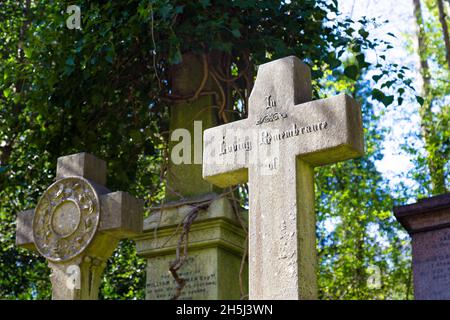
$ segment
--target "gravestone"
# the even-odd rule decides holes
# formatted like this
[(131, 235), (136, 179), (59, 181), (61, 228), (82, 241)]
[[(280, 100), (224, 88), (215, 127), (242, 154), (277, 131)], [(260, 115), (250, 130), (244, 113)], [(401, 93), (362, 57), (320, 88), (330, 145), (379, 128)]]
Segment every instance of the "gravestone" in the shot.
[(58, 158), (56, 180), (42, 195), (35, 209), (18, 213), (17, 220), (16, 245), (37, 251), (46, 258), (51, 269), (52, 299), (59, 300), (97, 299), (102, 273), (106, 265), (106, 261), (113, 252), (120, 239), (134, 236), (142, 233), (143, 217), (143, 202), (122, 191), (111, 192), (104, 186), (106, 182), (106, 162), (84, 152)]
[[(217, 89), (210, 77), (203, 79), (205, 66), (201, 56), (185, 53), (182, 64), (172, 70), (172, 84), (174, 97), (192, 97), (204, 81), (203, 89), (196, 99), (183, 99), (172, 104), (170, 110), (170, 131), (172, 135), (176, 129), (183, 129), (187, 135), (169, 143), (169, 156), (173, 153), (182, 139), (190, 138), (188, 154), (191, 163), (174, 163), (170, 156), (167, 172), (165, 201), (162, 206), (151, 208), (150, 216), (144, 220), (144, 233), (135, 240), (138, 254), (147, 259), (146, 300), (166, 300), (174, 297), (176, 290), (176, 283), (169, 271), (170, 264), (176, 259), (176, 253), (184, 222), (195, 207), (202, 206), (188, 233), (188, 259), (178, 271), (178, 275), (187, 281), (178, 299), (239, 299), (241, 295), (241, 286), (239, 277), (246, 236), (234, 212), (230, 202), (226, 197), (221, 196), (222, 190), (202, 179), (202, 128), (211, 127), (217, 123), (217, 110), (212, 107), (217, 104), (214, 95), (202, 93), (212, 92)], [(243, 264), (242, 290), (247, 294), (247, 263)], [(199, 140), (198, 144), (194, 143), (195, 139)], [(182, 245), (181, 256), (184, 249)]]
[(315, 227), (313, 167), (362, 156), (364, 148), (361, 113), (359, 104), (347, 95), (341, 95), (326, 99), (310, 101), (312, 96), (310, 69), (297, 58), (291, 56), (259, 66), (256, 82), (250, 97), (249, 115), (246, 119), (205, 130), (204, 139), (203, 177), (220, 188), (249, 181), (249, 299), (317, 299), (317, 259)]
[[(205, 208), (200, 210), (196, 219), (190, 228), (188, 242), (188, 256), (187, 260), (178, 272), (179, 276), (186, 280), (186, 285), (181, 291), (180, 300), (215, 300), (238, 299), (242, 296), (239, 280), (245, 236), (236, 218), (230, 203), (227, 199), (216, 194), (207, 194), (195, 199), (186, 200), (184, 204), (178, 202), (168, 203), (162, 208), (155, 208), (149, 217), (144, 222), (144, 233), (136, 239), (137, 253), (147, 259), (148, 263), (147, 268), (146, 299), (153, 300), (167, 300), (172, 299), (175, 293), (176, 284), (174, 278), (169, 272), (169, 266), (176, 258), (176, 252), (180, 237), (180, 233), (183, 228), (181, 224), (195, 206), (206, 204)], [(247, 294), (247, 271), (246, 265), (242, 275), (243, 285), (243, 291)], [(181, 245), (181, 256), (185, 248)]]
[(450, 300), (450, 193), (442, 195), (421, 200), (416, 203), (403, 206), (395, 207), (394, 212), (397, 219), (407, 231), (412, 239), (412, 260), (414, 291), (415, 300)]

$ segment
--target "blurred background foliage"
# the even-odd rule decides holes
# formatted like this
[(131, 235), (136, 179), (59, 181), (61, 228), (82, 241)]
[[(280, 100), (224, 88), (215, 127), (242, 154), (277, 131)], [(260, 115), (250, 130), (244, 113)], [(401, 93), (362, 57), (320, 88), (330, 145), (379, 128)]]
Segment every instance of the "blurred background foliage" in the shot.
[[(48, 299), (52, 295), (45, 260), (14, 246), (16, 212), (35, 207), (38, 198), (55, 177), (56, 161), (59, 156), (83, 151), (95, 154), (108, 162), (108, 187), (113, 190), (125, 190), (145, 200), (147, 208), (160, 203), (164, 196), (164, 164), (167, 160), (167, 138), (171, 89), (171, 68), (182, 63), (184, 53), (207, 55), (209, 65), (216, 66), (218, 74), (234, 75), (227, 108), (237, 111), (241, 118), (246, 116), (246, 100), (259, 64), (291, 54), (298, 56), (312, 68), (315, 99), (346, 92), (362, 102), (367, 153), (364, 158), (320, 168), (316, 174), (320, 297), (324, 299), (412, 299), (409, 241), (392, 215), (392, 206), (413, 197), (444, 193), (449, 184), (448, 178), (439, 189), (433, 189), (433, 170), (429, 170), (430, 159), (443, 159), (441, 174), (448, 172), (449, 133), (448, 118), (448, 70), (445, 65), (437, 13), (431, 0), (425, 1), (434, 17), (423, 26), (428, 45), (423, 56), (433, 60), (429, 72), (433, 72), (430, 93), (414, 93), (411, 79), (405, 76), (406, 67), (387, 62), (386, 56), (392, 48), (391, 44), (370, 35), (382, 22), (366, 18), (355, 21), (340, 14), (337, 1), (213, 0), (77, 1), (82, 13), (81, 30), (69, 30), (66, 25), (68, 3), (61, 1), (3, 0), (0, 6), (0, 299)], [(383, 157), (381, 143), (386, 132), (378, 126), (380, 117), (373, 104), (392, 108), (417, 95), (412, 103), (428, 106), (432, 97), (440, 107), (432, 114), (437, 120), (424, 121), (424, 128), (434, 128), (429, 135), (431, 143), (424, 154), (411, 147), (408, 152), (417, 154), (417, 170), (414, 178), (423, 185), (423, 190), (411, 195), (406, 185), (399, 186), (394, 200), (388, 183), (373, 163)], [(133, 241), (124, 240), (108, 262), (101, 289), (101, 299), (144, 299), (146, 261), (136, 256)], [(371, 266), (379, 266), (382, 286), (374, 289), (367, 285)], [(369, 51), (377, 55), (376, 63), (368, 62)], [(249, 75), (244, 82), (240, 75), (243, 70)], [(376, 75), (367, 80), (367, 74), (375, 71)], [(242, 202), (246, 204), (246, 195), (243, 191)]]

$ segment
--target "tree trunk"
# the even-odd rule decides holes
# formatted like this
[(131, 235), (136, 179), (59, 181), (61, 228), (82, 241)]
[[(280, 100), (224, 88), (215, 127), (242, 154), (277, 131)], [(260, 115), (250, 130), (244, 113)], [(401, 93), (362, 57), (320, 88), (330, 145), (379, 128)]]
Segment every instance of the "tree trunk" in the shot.
[(444, 41), (446, 49), (446, 59), (448, 68), (450, 71), (450, 41), (446, 19), (446, 16), (444, 8), (443, 1), (441, 0), (437, 0), (437, 4), (439, 12), (439, 20), (442, 28)]
[(420, 0), (413, 0), (414, 10), (414, 14), (417, 27), (418, 47), (418, 51), (420, 63), (419, 71), (422, 78), (422, 87), (421, 89), (424, 102), (419, 109), (419, 113), (421, 118), (421, 131), (425, 144), (425, 148), (427, 152), (427, 163), (430, 175), (431, 185), (431, 192), (433, 195), (440, 194), (445, 192), (445, 184), (444, 165), (443, 161), (440, 161), (438, 152), (439, 148), (434, 141), (436, 140), (436, 133), (433, 120), (433, 114), (431, 109), (432, 103), (432, 98), (430, 84), (430, 72), (427, 59), (426, 44), (426, 35), (424, 27)]

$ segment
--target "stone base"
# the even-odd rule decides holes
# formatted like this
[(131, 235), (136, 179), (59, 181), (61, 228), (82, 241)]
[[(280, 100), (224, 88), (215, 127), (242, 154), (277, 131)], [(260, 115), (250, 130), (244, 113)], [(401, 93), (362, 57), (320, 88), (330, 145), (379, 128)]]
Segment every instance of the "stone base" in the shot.
[[(211, 203), (207, 209), (200, 211), (189, 232), (188, 258), (177, 274), (187, 280), (187, 284), (183, 289), (179, 299), (192, 299), (196, 300), (205, 299), (215, 300), (230, 299), (240, 299), (241, 295), (239, 280), (239, 275), (245, 240), (245, 233), (234, 214), (230, 202), (224, 198), (219, 198), (214, 195), (207, 195), (206, 199), (210, 196)], [(144, 222), (144, 234), (136, 239), (137, 250), (139, 255), (147, 258), (146, 300), (168, 300), (174, 295), (176, 286), (175, 281), (169, 271), (169, 264), (176, 259), (176, 252), (182, 228), (180, 223), (196, 204), (205, 201), (205, 197), (188, 203), (182, 202), (169, 204), (155, 211)], [(248, 267), (246, 262), (242, 278), (245, 295), (248, 291)], [(181, 256), (183, 253), (183, 246), (180, 251)]]

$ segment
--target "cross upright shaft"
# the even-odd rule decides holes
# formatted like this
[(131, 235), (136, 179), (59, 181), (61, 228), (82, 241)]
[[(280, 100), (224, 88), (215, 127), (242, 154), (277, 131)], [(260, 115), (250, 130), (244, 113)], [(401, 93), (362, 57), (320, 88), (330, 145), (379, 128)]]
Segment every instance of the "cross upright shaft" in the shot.
[(250, 97), (249, 118), (206, 130), (204, 136), (203, 176), (207, 180), (221, 187), (249, 181), (249, 208), (250, 212), (249, 231), (249, 282), (251, 299), (317, 299), (317, 261), (315, 227), (313, 167), (358, 157), (364, 154), (363, 132), (360, 108), (356, 101), (345, 95), (311, 102), (311, 81), (309, 68), (296, 57), (290, 56), (260, 66), (253, 91)]

